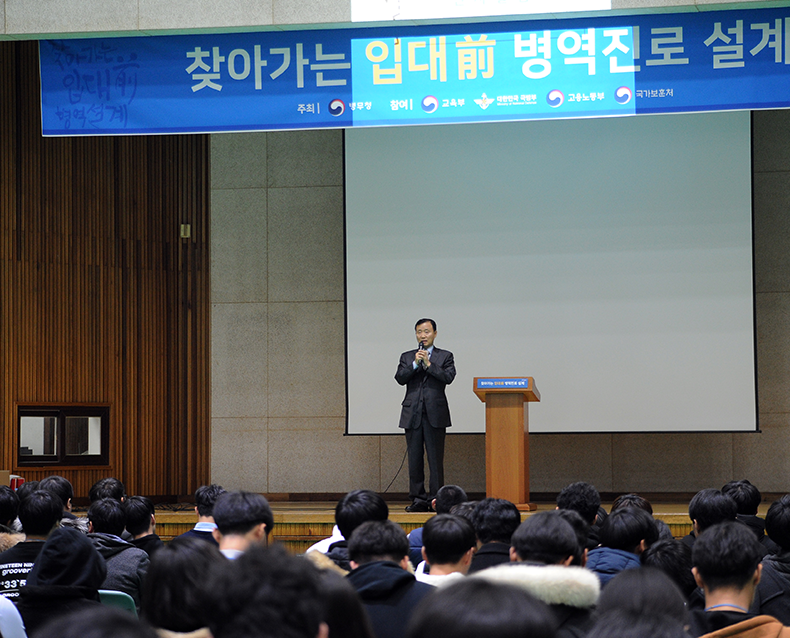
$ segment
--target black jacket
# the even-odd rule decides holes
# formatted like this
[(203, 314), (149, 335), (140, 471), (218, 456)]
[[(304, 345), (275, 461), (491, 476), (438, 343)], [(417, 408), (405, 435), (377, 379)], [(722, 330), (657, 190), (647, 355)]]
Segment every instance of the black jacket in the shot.
[(470, 574), (501, 564), (510, 562), (510, 545), (505, 543), (497, 542), (491, 542), (482, 545), (475, 554), (472, 559), (469, 571)]
[(765, 614), (775, 617), (785, 625), (790, 625), (790, 551), (763, 558), (762, 577), (757, 587), (755, 595), (750, 611), (754, 613)]
[(451, 426), (450, 414), (444, 387), (452, 382), (456, 375), (453, 353), (434, 346), (430, 360), (430, 366), (426, 369), (419, 367), (415, 370), (413, 364), (417, 350), (406, 351), (401, 355), (395, 377), (398, 384), (406, 386), (406, 393), (402, 405), (399, 427), (406, 429), (415, 427), (424, 404), (430, 425), (435, 428), (446, 428)]

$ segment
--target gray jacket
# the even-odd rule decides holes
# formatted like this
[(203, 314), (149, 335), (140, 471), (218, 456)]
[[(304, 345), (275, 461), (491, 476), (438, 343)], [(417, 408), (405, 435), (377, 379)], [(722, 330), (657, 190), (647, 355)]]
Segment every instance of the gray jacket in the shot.
[(107, 576), (101, 588), (125, 592), (131, 596), (139, 610), (142, 582), (149, 565), (149, 555), (144, 551), (114, 535), (102, 533), (92, 533), (87, 535), (101, 555), (105, 558), (107, 566)]

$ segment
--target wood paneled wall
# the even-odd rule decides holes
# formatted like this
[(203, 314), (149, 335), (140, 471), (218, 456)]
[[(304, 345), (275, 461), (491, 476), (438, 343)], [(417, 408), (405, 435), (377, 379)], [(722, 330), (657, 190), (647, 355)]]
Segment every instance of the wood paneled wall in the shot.
[[(0, 419), (0, 466), (34, 480), (57, 472), (73, 482), (76, 496), (84, 498), (95, 479), (114, 475), (124, 482), (130, 495), (173, 496), (190, 494), (209, 479), (208, 248), (208, 136), (97, 137), (43, 138), (41, 134), (37, 42), (0, 42)], [(93, 403), (110, 405), (110, 466), (66, 469), (17, 467), (17, 404), (70, 404)], [(180, 224), (191, 225), (191, 239), (180, 239)]]

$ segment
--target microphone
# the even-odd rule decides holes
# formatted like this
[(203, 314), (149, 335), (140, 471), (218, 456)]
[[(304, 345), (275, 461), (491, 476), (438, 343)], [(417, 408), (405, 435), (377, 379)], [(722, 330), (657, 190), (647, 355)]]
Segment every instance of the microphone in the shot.
[[(418, 351), (424, 351), (426, 350), (424, 341), (419, 341)], [(426, 369), (427, 366), (424, 360), (420, 361), (420, 363), (421, 369)]]

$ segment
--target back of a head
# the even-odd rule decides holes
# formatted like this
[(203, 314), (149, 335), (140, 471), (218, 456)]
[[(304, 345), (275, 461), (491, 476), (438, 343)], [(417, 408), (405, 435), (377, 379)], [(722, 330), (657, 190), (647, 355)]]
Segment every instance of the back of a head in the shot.
[(70, 613), (64, 616), (58, 615), (44, 625), (30, 637), (32, 638), (50, 638), (54, 636), (61, 638), (157, 638), (156, 633), (149, 627), (127, 611), (104, 605), (96, 605), (95, 607), (85, 608)]
[(612, 512), (622, 507), (633, 507), (642, 509), (652, 515), (653, 513), (653, 508), (649, 501), (643, 497), (633, 493), (628, 493), (617, 497), (613, 502), (609, 512)]
[(737, 513), (737, 505), (731, 497), (717, 490), (710, 488), (699, 491), (689, 502), (689, 516), (692, 521), (696, 521), (700, 532), (715, 524), (730, 520), (735, 520)]
[(141, 616), (154, 627), (182, 633), (191, 632), (207, 625), (208, 620), (204, 602), (209, 587), (213, 590), (214, 585), (207, 577), (215, 565), (227, 561), (215, 545), (193, 537), (186, 536), (175, 538), (152, 556), (149, 568), (144, 579), (141, 595)]
[(35, 480), (31, 481), (26, 481), (17, 488), (16, 493), (20, 501), (24, 500), (27, 496), (38, 490), (39, 488), (40, 481)]
[(365, 489), (360, 489), (349, 492), (338, 501), (335, 510), (335, 521), (341, 533), (346, 540), (350, 539), (355, 529), (367, 521), (382, 521), (388, 519), (389, 511), (387, 504), (381, 496), (375, 492)]
[(349, 559), (360, 565), (376, 561), (388, 560), (399, 563), (404, 557), (408, 556), (409, 544), (408, 538), (404, 530), (397, 524), (388, 520), (382, 521), (368, 521), (356, 528), (348, 542)]
[(773, 541), (784, 551), (790, 550), (790, 494), (787, 494), (772, 503), (768, 510), (765, 520), (766, 531), (770, 539)]
[(427, 520), (423, 528), (423, 544), (429, 565), (444, 565), (458, 563), (465, 554), (476, 545), (476, 538), (473, 526), (467, 519), (451, 514), (438, 514)]
[(577, 566), (582, 566), (585, 548), (586, 549), (591, 525), (584, 520), (580, 514), (574, 510), (568, 509), (552, 510), (564, 520), (571, 525), (576, 535), (579, 552), (574, 558), (571, 564)]
[(735, 502), (737, 507), (737, 514), (742, 515), (756, 515), (762, 499), (760, 491), (746, 479), (731, 481), (723, 486), (721, 492), (726, 495), (731, 497)]
[(4, 486), (0, 486), (0, 524), (7, 525), (14, 521), (17, 517), (19, 505), (19, 498), (15, 492), (8, 486), (2, 485)]
[(409, 623), (406, 638), (491, 638), (553, 638), (556, 630), (555, 619), (548, 607), (522, 589), (477, 578), (466, 578), (440, 589), (423, 599), (416, 609)]
[(265, 523), (267, 534), (271, 532), (274, 524), (273, 514), (266, 498), (259, 494), (242, 491), (234, 491), (221, 494), (215, 503), (213, 513), (214, 520), (220, 533), (226, 535), (245, 534), (261, 523)]
[(740, 523), (732, 521), (726, 521), (708, 528), (697, 538), (692, 549), (692, 562), (708, 590), (712, 591), (724, 587), (731, 587), (739, 590), (744, 588), (754, 576), (762, 557), (759, 545), (752, 530)]
[(120, 537), (123, 533), (126, 523), (126, 515), (123, 507), (119, 501), (111, 498), (103, 498), (91, 504), (87, 513), (87, 517), (92, 525), (94, 533), (101, 533), (114, 535)]
[(279, 546), (268, 547), (254, 546), (235, 560), (219, 563), (208, 578), (215, 593), (209, 602), (209, 627), (213, 638), (316, 638), (323, 615), (319, 572), (307, 559), (292, 556)]
[(106, 576), (106, 562), (88, 538), (82, 533), (70, 528), (58, 528), (52, 532), (42, 548), (27, 579), (27, 584), (33, 586), (84, 587), (97, 590), (102, 584)]
[(639, 569), (628, 569), (621, 572), (612, 579), (602, 591), (597, 608), (598, 613), (602, 614), (615, 609), (619, 609), (646, 616), (669, 616), (682, 625), (687, 624), (688, 618), (685, 598), (680, 590), (668, 576), (656, 568), (644, 567)]
[(590, 524), (594, 524), (601, 502), (600, 495), (593, 485), (583, 482), (576, 482), (564, 487), (556, 499), (558, 509), (571, 509), (577, 511), (582, 517), (586, 521)]
[(620, 609), (615, 609), (599, 616), (590, 631), (586, 634), (586, 638), (688, 638), (689, 634), (685, 630), (684, 626), (669, 616), (656, 616), (644, 615)]
[(658, 539), (658, 529), (652, 516), (642, 509), (626, 507), (616, 510), (609, 515), (601, 527), (600, 534), (600, 542), (603, 547), (634, 552), (643, 539), (648, 547)]
[(468, 500), (466, 492), (460, 486), (454, 485), (443, 485), (437, 492), (435, 499), (435, 504), (434, 508), (437, 514), (444, 514), (449, 513), (452, 507)]
[(495, 498), (487, 498), (478, 502), (472, 514), (472, 522), (478, 539), (481, 543), (498, 542), (510, 544), (512, 535), (521, 523), (521, 516), (515, 505), (508, 500)]
[(155, 509), (153, 504), (150, 499), (142, 496), (133, 496), (126, 499), (122, 505), (126, 518), (126, 529), (131, 535), (136, 536), (145, 532), (149, 529), (151, 518), (155, 513)]
[(563, 562), (570, 557), (575, 558), (580, 556), (581, 550), (578, 537), (572, 526), (556, 511), (545, 511), (530, 515), (514, 532), (511, 539), (511, 545), (520, 560), (552, 565)]
[(647, 567), (652, 567), (660, 570), (668, 576), (679, 588), (684, 596), (689, 597), (696, 588), (696, 583), (692, 573), (692, 549), (680, 539), (674, 539), (660, 540), (653, 544), (640, 556), (641, 564)]
[(330, 570), (323, 570), (320, 574), (320, 587), (323, 606), (323, 621), (327, 623), (330, 637), (339, 638), (375, 638), (368, 614), (357, 591), (351, 584), (349, 580), (336, 571)]
[(69, 500), (74, 498), (74, 493), (72, 484), (62, 476), (56, 475), (52, 475), (41, 480), (39, 483), (38, 489), (51, 492), (57, 496), (60, 500), (62, 505), (62, 509), (66, 508)]
[(89, 490), (89, 499), (91, 503), (95, 502), (104, 498), (111, 498), (121, 502), (126, 495), (125, 488), (122, 482), (116, 478), (110, 477), (106, 477), (96, 482)]
[(474, 521), (473, 516), (474, 510), (478, 503), (477, 501), (466, 501), (452, 506), (449, 513), (463, 517), (470, 521), (474, 525)]
[(63, 512), (61, 500), (50, 491), (42, 490), (36, 490), (27, 496), (19, 505), (18, 515), (24, 532), (29, 536), (47, 536), (61, 518)]
[(221, 494), (225, 493), (225, 489), (216, 483), (199, 487), (196, 491), (194, 497), (199, 516), (205, 517), (212, 516), (215, 503)]

